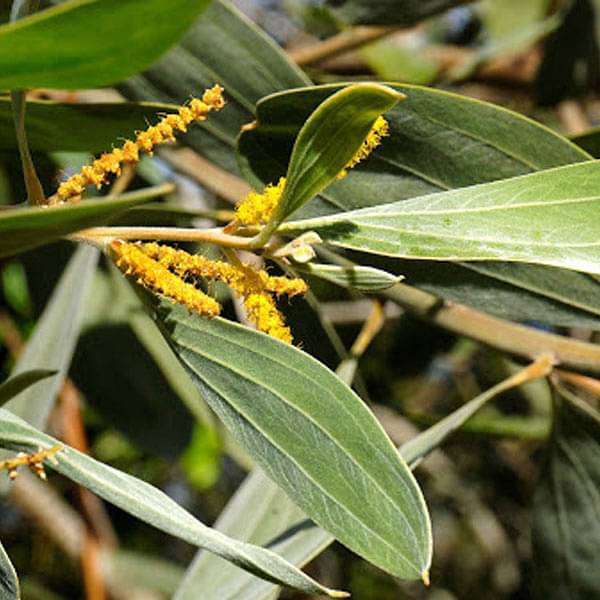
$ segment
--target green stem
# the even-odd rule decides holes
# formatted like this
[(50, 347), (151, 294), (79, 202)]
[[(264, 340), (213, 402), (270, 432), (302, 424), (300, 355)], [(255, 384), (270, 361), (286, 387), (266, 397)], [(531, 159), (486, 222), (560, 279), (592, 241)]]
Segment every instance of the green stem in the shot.
[[(27, 192), (28, 202), (33, 205), (42, 205), (46, 203), (44, 192), (36, 172), (35, 168), (28, 145), (25, 127), (26, 95), (24, 91), (20, 90), (11, 91), (11, 100), (13, 112), (16, 136), (24, 177), (25, 184)], [(9, 21), (13, 22), (38, 10), (40, 4), (39, 0), (16, 0), (13, 4)]]

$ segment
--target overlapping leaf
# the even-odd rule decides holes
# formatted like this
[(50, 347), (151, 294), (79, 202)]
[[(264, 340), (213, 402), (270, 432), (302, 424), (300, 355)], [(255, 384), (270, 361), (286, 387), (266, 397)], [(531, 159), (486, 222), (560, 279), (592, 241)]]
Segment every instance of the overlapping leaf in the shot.
[[(32, 151), (48, 152), (61, 151), (80, 151), (94, 153), (108, 150), (120, 139), (146, 127), (146, 123), (156, 121), (158, 113), (172, 112), (178, 108), (167, 104), (147, 103), (64, 104), (46, 101), (28, 101), (27, 106), (26, 128), (29, 146)], [(0, 98), (0, 150), (14, 151), (17, 147), (10, 101), (5, 98)]]
[(56, 371), (44, 369), (35, 369), (23, 372), (18, 375), (12, 377), (0, 385), (0, 406), (1, 406), (14, 397), (32, 385), (56, 374)]
[(20, 596), (19, 589), (19, 584), (15, 570), (2, 544), (0, 542), (0, 600), (19, 600)]
[(532, 542), (536, 584), (536, 598), (547, 600), (581, 600), (598, 597), (600, 593), (600, 572), (597, 567), (597, 553), (600, 536), (600, 414), (566, 389), (558, 388), (557, 393), (557, 404), (554, 429), (546, 457), (546, 463), (537, 487), (534, 501)]
[[(232, 539), (204, 525), (158, 489), (142, 481), (97, 461), (69, 447), (64, 447), (56, 456), (56, 464), (52, 465), (54, 469), (129, 513), (159, 529), (215, 553), (260, 576), (283, 585), (287, 585), (308, 593), (329, 595), (333, 597), (346, 597), (343, 593), (328, 590), (270, 551)], [(44, 434), (4, 409), (0, 409), (0, 445), (7, 449), (35, 451), (40, 447), (49, 449), (60, 442)]]
[(597, 218), (600, 208), (600, 164), (591, 161), (495, 182), (393, 203), (331, 216), (289, 223), (282, 230), (290, 232), (316, 231), (326, 243), (346, 248), (388, 256), (440, 260), (500, 260), (544, 264), (600, 275), (600, 222)]
[(70, 205), (49, 207), (25, 207), (0, 211), (0, 257), (8, 256), (46, 244), (76, 231), (92, 226), (104, 224), (116, 216), (137, 205), (145, 203), (151, 198), (156, 196), (156, 190), (129, 193), (113, 199), (92, 200)]
[(166, 303), (159, 305), (159, 322), (174, 350), (215, 412), (268, 475), (313, 519), (351, 549), (392, 574), (411, 579), (423, 577), (431, 558), (431, 532), (425, 504), (415, 480), (374, 417), (358, 397), (331, 372), (306, 354), (265, 335), (221, 319), (208, 320)]
[(189, 26), (208, 4), (208, 0), (172, 0), (166, 3), (161, 0), (71, 0), (14, 23), (0, 26), (0, 90), (40, 87), (49, 87), (75, 89), (107, 85), (118, 81), (147, 67), (180, 38)]

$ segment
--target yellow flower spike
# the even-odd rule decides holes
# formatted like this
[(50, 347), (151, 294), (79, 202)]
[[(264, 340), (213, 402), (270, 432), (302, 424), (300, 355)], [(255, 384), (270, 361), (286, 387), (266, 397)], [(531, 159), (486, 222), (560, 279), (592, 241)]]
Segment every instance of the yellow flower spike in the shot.
[(149, 259), (168, 271), (174, 276), (182, 278), (200, 278), (220, 281), (226, 284), (243, 299), (250, 320), (260, 330), (287, 343), (292, 343), (292, 335), (270, 294), (293, 296), (306, 293), (308, 286), (302, 279), (289, 279), (285, 277), (273, 277), (263, 270), (256, 270), (248, 265), (236, 265), (220, 261), (212, 260), (200, 255), (191, 255), (184, 251), (154, 243), (147, 243), (134, 246)]
[(291, 344), (293, 340), (290, 329), (285, 324), (283, 317), (277, 308), (272, 297), (264, 293), (252, 293), (244, 298), (244, 305), (246, 309), (249, 320), (256, 325), (259, 330), (268, 334), (286, 343)]
[(343, 179), (347, 174), (349, 169), (351, 169), (370, 155), (374, 149), (380, 145), (383, 138), (389, 136), (389, 123), (381, 116), (376, 119), (376, 120), (368, 135), (359, 149), (342, 171), (338, 174), (337, 179)]
[(0, 462), (0, 470), (7, 470), (10, 480), (13, 481), (18, 477), (18, 468), (22, 466), (26, 466), (35, 474), (42, 479), (46, 481), (46, 476), (43, 461), (48, 460), (56, 464), (56, 460), (55, 455), (64, 448), (62, 445), (58, 444), (48, 449), (39, 448), (38, 452), (30, 453), (25, 453), (21, 452), (15, 457)]
[(223, 87), (217, 85), (204, 92), (202, 100), (192, 99), (189, 106), (184, 106), (179, 109), (178, 114), (164, 116), (158, 124), (136, 134), (135, 141), (127, 140), (121, 148), (116, 148), (112, 152), (104, 154), (90, 165), (82, 168), (81, 172), (77, 174), (60, 184), (57, 194), (59, 201), (65, 202), (76, 198), (82, 195), (87, 185), (94, 185), (99, 188), (107, 182), (110, 174), (120, 174), (122, 163), (134, 163), (138, 161), (140, 152), (152, 153), (155, 146), (166, 143), (173, 142), (175, 132), (186, 132), (188, 125), (195, 121), (205, 121), (210, 111), (219, 110), (224, 106)]
[(190, 309), (202, 315), (213, 317), (220, 314), (221, 307), (218, 302), (191, 284), (187, 283), (171, 272), (163, 265), (150, 257), (140, 249), (139, 245), (118, 241), (113, 241), (110, 247), (117, 266), (124, 274), (136, 277), (138, 282), (151, 291), (165, 296), (175, 302), (185, 305)]
[(274, 210), (278, 205), (281, 199), (286, 184), (286, 180), (283, 176), (276, 185), (270, 184), (266, 186), (262, 193), (252, 191), (240, 202), (236, 208), (236, 220), (243, 225), (256, 225), (266, 223), (270, 218)]

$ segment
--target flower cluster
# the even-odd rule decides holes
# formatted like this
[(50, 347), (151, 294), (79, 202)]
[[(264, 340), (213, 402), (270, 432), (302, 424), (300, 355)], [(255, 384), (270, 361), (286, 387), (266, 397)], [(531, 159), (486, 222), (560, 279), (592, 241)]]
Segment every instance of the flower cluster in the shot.
[(48, 449), (39, 448), (38, 452), (28, 454), (21, 452), (15, 457), (0, 462), (0, 470), (7, 470), (10, 479), (14, 481), (18, 475), (18, 468), (22, 466), (27, 466), (31, 471), (45, 481), (46, 477), (43, 461), (46, 460), (56, 463), (55, 455), (64, 448), (58, 444)]
[[(270, 184), (265, 187), (262, 193), (252, 191), (236, 206), (236, 223), (246, 226), (253, 225), (259, 225), (267, 223), (281, 200), (286, 184), (286, 178), (282, 177), (276, 185)], [(341, 179), (347, 175), (348, 171), (369, 156), (372, 152), (381, 142), (383, 137), (389, 136), (389, 126), (386, 120), (380, 116), (376, 120), (367, 136), (358, 150), (336, 178)]]
[(214, 110), (219, 110), (224, 106), (223, 89), (217, 85), (203, 93), (202, 100), (194, 99), (187, 105), (181, 107), (177, 113), (167, 115), (157, 124), (137, 133), (135, 141), (127, 140), (121, 148), (115, 148), (112, 152), (103, 154), (90, 165), (84, 166), (79, 173), (74, 175), (60, 185), (57, 194), (58, 200), (64, 202), (79, 198), (84, 192), (87, 185), (94, 185), (99, 188), (106, 183), (111, 174), (120, 175), (123, 163), (137, 163), (141, 152), (151, 153), (156, 145), (175, 141), (174, 132), (186, 132), (189, 125), (194, 122), (206, 120), (208, 113)]
[(376, 119), (376, 120), (369, 133), (358, 150), (342, 171), (338, 174), (338, 180), (346, 176), (349, 169), (351, 169), (370, 155), (376, 147), (380, 145), (382, 138), (389, 135), (389, 123), (381, 116)]
[(223, 282), (242, 298), (250, 321), (260, 330), (288, 343), (292, 342), (291, 333), (276, 305), (274, 296), (286, 295), (290, 297), (306, 293), (307, 287), (303, 280), (271, 276), (264, 270), (257, 270), (246, 264), (235, 264), (209, 259), (200, 255), (192, 255), (184, 251), (154, 243), (129, 243), (114, 241), (110, 246), (117, 265), (126, 275), (134, 276), (140, 284), (154, 292), (159, 293), (199, 313), (210, 317), (218, 315), (221, 307), (216, 301), (198, 288), (201, 281), (211, 280)]

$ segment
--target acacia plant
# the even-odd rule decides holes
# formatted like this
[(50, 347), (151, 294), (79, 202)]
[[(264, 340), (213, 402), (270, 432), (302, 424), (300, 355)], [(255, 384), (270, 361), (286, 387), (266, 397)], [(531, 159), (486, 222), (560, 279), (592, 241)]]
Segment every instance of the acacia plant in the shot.
[[(354, 582), (300, 570), (335, 541), (388, 575), (414, 583), (410, 597), (423, 597), (444, 578), (434, 561), (436, 524), (413, 471), (454, 432), (470, 427), (488, 434), (533, 439), (546, 453), (533, 506), (532, 555), (536, 598), (592, 598), (600, 595), (597, 567), (600, 429), (597, 406), (600, 351), (589, 331), (597, 330), (600, 268), (599, 166), (586, 151), (550, 128), (507, 109), (438, 88), (371, 80), (315, 84), (272, 40), (224, 0), (68, 0), (51, 6), (32, 0), (14, 0), (8, 22), (0, 27), (0, 123), (9, 194), (0, 213), (0, 252), (4, 290), (0, 321), (8, 377), (0, 387), (0, 507), (14, 506), (43, 529), (60, 551), (79, 561), (87, 598), (126, 597), (154, 586), (127, 563), (100, 498), (162, 532), (202, 549), (184, 574), (154, 590), (175, 598), (262, 599), (278, 597), (283, 588), (334, 598), (346, 597)], [(452, 333), (479, 370), (491, 356), (506, 372), (444, 415), (403, 412), (391, 399), (376, 397), (359, 362), (384, 325), (386, 305)], [(205, 491), (216, 483), (205, 475), (207, 439), (249, 473), (211, 528), (159, 487), (109, 464), (92, 444), (99, 416), (137, 445), (179, 467)], [(408, 26), (461, 2), (354, 2), (332, 3), (329, 23)], [(351, 350), (324, 310), (324, 300), (340, 297), (369, 308)], [(349, 29), (296, 59), (305, 65), (390, 33), (389, 28)], [(14, 546), (19, 566), (31, 565), (14, 541), (0, 549), (0, 599), (21, 598), (19, 579), (9, 559)], [(489, 403), (500, 394), (537, 380), (524, 415), (510, 417)], [(176, 170), (200, 183), (212, 200), (194, 203)], [(66, 484), (45, 467), (76, 483), (76, 511), (59, 494)], [(453, 479), (460, 511), (482, 504)], [(101, 93), (77, 91), (111, 86), (129, 100), (97, 101)], [(436, 472), (425, 464), (427, 497), (437, 509)], [(567, 9), (543, 15), (557, 27), (570, 18)], [(147, 575), (157, 563), (135, 553), (135, 562)], [(39, 289), (43, 303), (36, 315), (29, 290)], [(410, 362), (410, 347), (387, 358)], [(51, 295), (41, 288), (57, 274)], [(397, 438), (398, 423), (411, 433)], [(449, 466), (443, 477), (459, 477)]]

